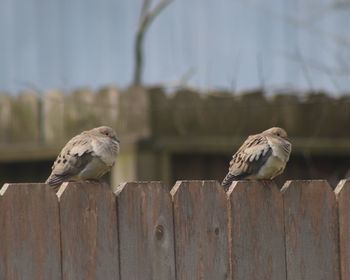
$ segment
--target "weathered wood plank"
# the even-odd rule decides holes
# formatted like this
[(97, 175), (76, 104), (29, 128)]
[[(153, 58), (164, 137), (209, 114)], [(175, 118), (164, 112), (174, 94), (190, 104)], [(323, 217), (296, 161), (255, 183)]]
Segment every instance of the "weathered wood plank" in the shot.
[(334, 193), (328, 183), (322, 180), (316, 181), (288, 181), (282, 189), (284, 202), (286, 248), (287, 275), (289, 280), (340, 280), (339, 270), (338, 229), (337, 207)]
[(13, 100), (11, 96), (0, 93), (0, 142), (2, 143), (11, 142), (12, 118), (12, 106)]
[(88, 130), (92, 128), (100, 125), (99, 119), (97, 117), (95, 113), (95, 106), (94, 94), (91, 90), (87, 89), (78, 89), (69, 95), (65, 95), (64, 106), (64, 125), (66, 137), (69, 138), (81, 132), (81, 131)]
[(60, 209), (62, 252), (62, 271), (64, 280), (109, 279), (119, 279), (118, 233), (117, 225), (116, 198), (108, 185), (100, 183), (84, 182), (77, 183), (64, 183), (58, 191), (58, 195), (60, 199)]
[(204, 279), (213, 280), (230, 279), (228, 224), (228, 200), (226, 195), (221, 186), (215, 181), (178, 181), (175, 185), (171, 192), (173, 198), (175, 235), (176, 245), (175, 244), (177, 277), (178, 280), (197, 279), (206, 280)]
[(232, 244), (231, 255), (233, 280), (286, 280), (285, 255), (284, 232), (283, 207), (283, 200), (280, 192), (274, 183), (261, 182), (255, 181), (237, 181), (232, 184), (228, 192), (231, 204), (231, 232)]
[(18, 280), (22, 279), (31, 280), (61, 279), (61, 265), (58, 200), (55, 193), (44, 184), (5, 184), (1, 190), (0, 205), (0, 278), (5, 279)]
[(340, 259), (340, 263), (341, 279), (345, 280), (350, 278), (350, 180), (341, 180), (334, 191), (336, 195), (338, 204), (339, 226), (339, 241)]
[(64, 121), (65, 115), (65, 100), (64, 93), (59, 91), (52, 90), (47, 92), (42, 98), (43, 114), (42, 112), (43, 131), (45, 142), (51, 144), (61, 144), (65, 139), (65, 125)]
[(100, 123), (111, 127), (116, 128), (117, 123), (119, 114), (119, 103), (120, 93), (118, 89), (113, 87), (107, 87), (100, 89), (94, 97), (94, 101), (95, 113)]
[(116, 191), (118, 204), (118, 210), (120, 250), (121, 280), (170, 280), (175, 279), (174, 240), (173, 231), (173, 219), (171, 197), (164, 185), (158, 182), (134, 182), (120, 185)]
[(37, 143), (40, 138), (39, 128), (40, 124), (39, 119), (39, 98), (37, 93), (32, 91), (27, 91), (20, 94), (17, 98), (13, 100), (11, 109), (12, 111), (11, 121), (12, 121), (11, 133), (12, 137), (12, 142), (33, 143)]

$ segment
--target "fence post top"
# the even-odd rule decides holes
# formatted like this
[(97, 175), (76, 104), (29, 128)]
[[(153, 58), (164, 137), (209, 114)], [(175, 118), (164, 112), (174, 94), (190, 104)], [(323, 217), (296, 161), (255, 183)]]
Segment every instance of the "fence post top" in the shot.
[(284, 194), (288, 193), (291, 189), (297, 189), (295, 188), (302, 189), (314, 189), (316, 190), (321, 188), (326, 191), (330, 193), (334, 193), (332, 188), (329, 184), (327, 180), (287, 180), (280, 191)]
[(50, 187), (44, 183), (6, 183), (1, 187), (0, 192), (0, 196), (5, 196), (7, 192), (11, 191), (11, 189), (16, 188), (24, 188), (28, 190), (29, 189), (33, 189), (37, 190), (38, 188), (42, 189), (46, 189), (50, 191), (52, 191), (52, 193), (54, 193)]
[(59, 200), (60, 200), (62, 196), (65, 191), (65, 190), (67, 187), (69, 183), (70, 182), (64, 182), (59, 188), (56, 194)]
[[(108, 184), (104, 182), (100, 182), (82, 181), (77, 182), (71, 181), (73, 182), (65, 182), (61, 184), (56, 194), (59, 200), (61, 200), (64, 195), (72, 189), (79, 189), (84, 190), (88, 188), (103, 190), (110, 190), (110, 188)], [(112, 194), (112, 189), (111, 192)]]
[(180, 180), (182, 181), (177, 181), (171, 190), (170, 193), (172, 197), (176, 196), (177, 193), (179, 193), (181, 188), (189, 188), (187, 187), (194, 188), (214, 187), (220, 190), (217, 191), (224, 193), (222, 194), (225, 194), (225, 192), (223, 188), (219, 183), (218, 181), (214, 180)]
[(337, 198), (338, 198), (339, 195), (341, 195), (341, 193), (347, 189), (349, 189), (350, 187), (350, 179), (344, 179), (340, 181), (339, 182), (334, 190), (334, 192)]
[(152, 188), (156, 187), (159, 188), (163, 188), (164, 184), (163, 182), (159, 181), (134, 181), (132, 182), (125, 182), (121, 183), (117, 186), (114, 188), (113, 193), (117, 196), (121, 194), (125, 188), (130, 188), (140, 187), (145, 188), (149, 186), (152, 186)]
[(272, 190), (279, 192), (278, 188), (274, 181), (268, 181), (250, 180), (243, 180), (239, 181), (233, 181), (227, 192), (227, 196), (229, 196), (229, 198), (232, 194), (241, 189), (252, 188), (262, 188), (267, 187), (271, 189)]

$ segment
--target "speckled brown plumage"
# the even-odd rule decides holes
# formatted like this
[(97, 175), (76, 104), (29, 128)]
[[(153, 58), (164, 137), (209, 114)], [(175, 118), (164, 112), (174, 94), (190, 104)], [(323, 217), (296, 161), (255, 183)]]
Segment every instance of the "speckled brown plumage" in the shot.
[(256, 179), (272, 179), (283, 172), (291, 152), (291, 144), (288, 140), (286, 131), (278, 127), (273, 127), (258, 134), (250, 136), (246, 140), (234, 155), (230, 163), (229, 171), (222, 183), (222, 185), (227, 191), (233, 180)]
[(72, 138), (63, 148), (52, 166), (52, 172), (46, 182), (48, 184), (55, 187), (66, 181), (71, 181), (93, 179), (98, 179), (111, 169), (115, 162), (119, 149), (119, 141), (113, 129), (106, 126), (101, 126), (82, 133)]

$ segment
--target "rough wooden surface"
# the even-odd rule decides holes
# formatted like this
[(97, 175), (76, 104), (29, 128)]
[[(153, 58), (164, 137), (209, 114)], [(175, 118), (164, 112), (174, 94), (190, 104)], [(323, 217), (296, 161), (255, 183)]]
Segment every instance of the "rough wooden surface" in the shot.
[(17, 98), (13, 100), (11, 109), (12, 113), (11, 119), (12, 133), (12, 142), (23, 143), (29, 144), (30, 143), (38, 143), (40, 139), (39, 134), (39, 97), (37, 93), (32, 91), (27, 91), (20, 94)]
[(174, 242), (173, 229), (173, 219), (171, 199), (170, 195), (165, 186), (157, 182), (142, 183), (142, 182), (121, 184), (116, 191), (118, 204), (118, 218), (120, 226), (119, 228), (121, 279), (130, 280), (175, 280)]
[(47, 92), (42, 98), (42, 123), (43, 135), (46, 143), (53, 144), (62, 144), (66, 138), (65, 125), (64, 120), (65, 108), (64, 93), (59, 91), (52, 90)]
[(11, 103), (13, 102), (13, 98), (11, 96), (3, 94), (0, 93), (0, 143), (12, 142), (12, 137), (11, 133), (13, 129), (12, 123), (11, 122), (12, 116), (12, 112)]
[(220, 185), (215, 181), (178, 181), (172, 190), (174, 213), (174, 221), (176, 245), (176, 258), (177, 280), (197, 279), (206, 280), (214, 280), (231, 279), (230, 275), (229, 262), (228, 221), (228, 201), (225, 193)]
[(343, 180), (337, 187), (334, 194), (326, 181), (289, 181), (279, 193), (275, 185), (265, 182), (243, 181), (234, 183), (226, 195), (216, 181), (179, 181), (171, 191), (159, 182), (137, 182), (121, 184), (114, 194), (106, 184), (87, 182), (63, 184), (57, 194), (44, 184), (5, 184), (0, 191), (0, 280), (44, 280), (48, 279), (83, 280), (107, 279), (126, 280), (222, 280), (348, 280), (350, 257), (350, 181)]
[(86, 182), (79, 183), (64, 183), (58, 192), (60, 199), (60, 213), (61, 227), (63, 279), (68, 280), (111, 279), (119, 279), (118, 240), (116, 199), (109, 186), (105, 184)]
[(231, 254), (233, 277), (234, 280), (286, 280), (285, 257), (284, 231), (283, 208), (283, 197), (273, 182), (242, 181), (238, 181), (233, 183), (228, 192), (230, 197), (232, 226), (231, 230), (232, 246)]
[(120, 93), (118, 89), (113, 87), (107, 87), (100, 89), (94, 97), (95, 113), (97, 117), (101, 124), (109, 126), (115, 128), (119, 120), (120, 108), (119, 103)]
[(61, 279), (60, 235), (59, 232), (59, 216), (58, 201), (55, 193), (44, 184), (7, 184), (1, 189), (0, 204), (0, 279), (17, 280), (44, 280), (48, 279), (57, 280)]
[(341, 279), (345, 280), (350, 278), (350, 180), (342, 180), (336, 187), (335, 191), (337, 198), (338, 203), (339, 223), (339, 239), (340, 261)]
[(64, 104), (64, 123), (65, 127), (66, 137), (69, 138), (84, 130), (87, 130), (100, 125), (100, 121), (96, 117), (95, 112), (95, 108), (96, 104), (94, 98), (94, 94), (91, 90), (82, 88), (74, 91), (69, 95), (65, 95)]
[(338, 228), (337, 209), (335, 195), (326, 181), (320, 180), (316, 181), (290, 181), (285, 184), (282, 190), (284, 202), (286, 248), (287, 274), (289, 280), (339, 280), (338, 233)]

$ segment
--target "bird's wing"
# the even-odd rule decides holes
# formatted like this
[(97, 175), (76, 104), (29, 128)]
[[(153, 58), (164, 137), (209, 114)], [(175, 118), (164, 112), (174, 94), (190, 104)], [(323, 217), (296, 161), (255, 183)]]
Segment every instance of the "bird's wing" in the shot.
[(265, 163), (272, 154), (272, 150), (270, 145), (266, 137), (260, 134), (259, 134), (248, 137), (248, 138), (234, 155), (230, 163), (229, 171), (222, 183), (222, 185), (227, 189), (234, 180), (241, 180), (258, 173), (260, 169)]
[(87, 133), (83, 133), (76, 136), (69, 141), (62, 150), (58, 156), (52, 167), (52, 172), (46, 182), (50, 185), (57, 185), (62, 183), (62, 182), (79, 174), (92, 159), (94, 155), (93, 148), (91, 144), (91, 138)]

